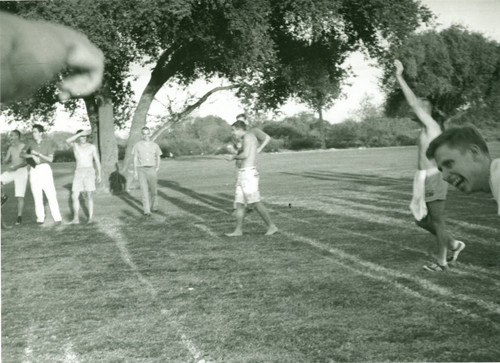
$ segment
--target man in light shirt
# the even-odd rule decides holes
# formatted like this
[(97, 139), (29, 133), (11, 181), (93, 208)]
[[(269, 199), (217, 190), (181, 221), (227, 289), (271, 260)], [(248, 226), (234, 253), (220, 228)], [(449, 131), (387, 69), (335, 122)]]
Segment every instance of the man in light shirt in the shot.
[(157, 184), (157, 176), (160, 166), (160, 157), (162, 154), (160, 147), (155, 142), (151, 141), (151, 130), (147, 127), (143, 127), (141, 131), (142, 136), (142, 140), (135, 144), (132, 151), (133, 157), (134, 173), (134, 177), (138, 179), (142, 196), (144, 216), (151, 216), (151, 212), (156, 212), (158, 209)]
[[(81, 193), (83, 193), (87, 202), (88, 218), (87, 223), (92, 223), (94, 210), (93, 193), (96, 189), (96, 182), (101, 183), (101, 167), (96, 146), (88, 142), (87, 137), (91, 131), (86, 132), (82, 130), (78, 130), (75, 135), (69, 137), (66, 141), (73, 149), (76, 162), (76, 167), (72, 187), (72, 198), (74, 215), (71, 224), (79, 224), (79, 217), (80, 203), (79, 198)], [(94, 162), (96, 167), (94, 170)]]

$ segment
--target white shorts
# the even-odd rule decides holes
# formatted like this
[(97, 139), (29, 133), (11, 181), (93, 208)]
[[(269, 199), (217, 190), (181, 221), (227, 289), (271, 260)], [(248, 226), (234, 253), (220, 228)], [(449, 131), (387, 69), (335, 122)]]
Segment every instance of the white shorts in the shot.
[(259, 191), (259, 174), (255, 167), (250, 168), (243, 168), (238, 170), (235, 194), (235, 206), (237, 202), (244, 205), (259, 202), (261, 199)]
[(96, 176), (95, 171), (93, 167), (89, 167), (85, 168), (79, 168), (75, 170), (75, 172), (72, 187), (72, 191), (77, 193), (82, 192), (91, 192), (96, 190), (95, 182)]
[(1, 184), (7, 184), (14, 181), (15, 189), (15, 197), (24, 197), (25, 195), (28, 178), (28, 171), (27, 166), (16, 169), (15, 171), (7, 171), (1, 174)]

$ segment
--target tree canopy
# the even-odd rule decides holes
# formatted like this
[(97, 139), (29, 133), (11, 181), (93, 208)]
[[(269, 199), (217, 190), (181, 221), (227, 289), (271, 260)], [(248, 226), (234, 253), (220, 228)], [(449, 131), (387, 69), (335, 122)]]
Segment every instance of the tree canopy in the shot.
[[(492, 111), (490, 121), (498, 120), (498, 101), (500, 94), (500, 44), (478, 33), (472, 32), (457, 24), (439, 32), (432, 30), (410, 36), (405, 43), (394, 49), (395, 57), (401, 60), (405, 68), (404, 75), (406, 80), (417, 96), (428, 99), (433, 106), (433, 117), (447, 119), (451, 117), (474, 119), (470, 115), (486, 109)], [(401, 115), (408, 111), (401, 90), (395, 86), (392, 66), (387, 66), (385, 73), (384, 81), (388, 96), (386, 108), (389, 115)]]

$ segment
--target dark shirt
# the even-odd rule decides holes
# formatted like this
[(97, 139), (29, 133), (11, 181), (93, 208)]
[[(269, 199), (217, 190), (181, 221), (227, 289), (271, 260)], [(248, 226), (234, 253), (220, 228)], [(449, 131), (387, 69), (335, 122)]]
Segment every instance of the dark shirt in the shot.
[[(39, 145), (35, 140), (29, 140), (27, 143), (25, 152), (30, 153), (33, 151), (36, 151), (40, 153), (45, 156), (49, 156), (54, 154), (54, 145), (52, 141), (47, 139), (43, 138)], [(40, 164), (45, 163), (49, 163), (44, 159), (40, 158)]]

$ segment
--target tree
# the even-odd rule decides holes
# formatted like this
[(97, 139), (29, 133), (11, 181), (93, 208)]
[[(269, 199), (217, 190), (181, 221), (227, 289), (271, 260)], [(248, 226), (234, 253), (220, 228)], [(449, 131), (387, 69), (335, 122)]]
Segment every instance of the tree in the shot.
[[(242, 0), (238, 1), (208, 0), (194, 2), (155, 0), (142, 2), (134, 15), (137, 21), (132, 33), (138, 47), (150, 57), (149, 63), (154, 65), (150, 79), (140, 98), (133, 117), (123, 168), (127, 171), (131, 158), (131, 151), (134, 144), (139, 140), (141, 128), (146, 124), (147, 114), (157, 92), (168, 82), (176, 82), (186, 85), (203, 76), (209, 78), (215, 75), (227, 78), (232, 84), (255, 78), (273, 56), (273, 49), (267, 30), (268, 26), (269, 0)], [(143, 27), (145, 22), (150, 22), (146, 33)]]
[(398, 44), (421, 24), (430, 21), (432, 17), (429, 10), (414, 0), (401, 0), (389, 3), (381, 0), (346, 0), (342, 1), (320, 0), (306, 0), (296, 1), (282, 0), (272, 2), (271, 28), (271, 37), (276, 47), (276, 64), (264, 73), (261, 84), (252, 89), (259, 105), (266, 108), (273, 108), (281, 104), (290, 97), (295, 97), (302, 101), (318, 113), (320, 121), (322, 147), (325, 147), (325, 133), (322, 113), (323, 109), (330, 106), (340, 95), (345, 78), (349, 75), (349, 70), (343, 63), (352, 52), (361, 50), (378, 59), (383, 59), (387, 53), (387, 44)]
[[(500, 44), (486, 38), (479, 33), (469, 31), (461, 26), (455, 25), (439, 32), (432, 30), (409, 37), (405, 43), (393, 49), (395, 57), (400, 59), (405, 66), (405, 78), (411, 87), (418, 96), (429, 100), (433, 107), (433, 117), (439, 120), (469, 118), (473, 120), (470, 116), (485, 109), (491, 110), (492, 115), (491, 121), (498, 120), (498, 98), (500, 94)], [(401, 90), (395, 86), (392, 65), (386, 65), (384, 82), (388, 95), (386, 110), (389, 115), (402, 115), (408, 112)]]
[[(103, 86), (96, 94), (85, 98), (84, 102), (92, 129), (95, 143), (99, 148), (103, 173), (102, 190), (108, 190), (108, 176), (115, 168), (118, 158), (114, 130), (115, 121), (124, 117), (117, 118), (113, 115), (126, 113), (131, 105), (130, 98), (132, 91), (128, 81), (130, 64), (137, 59), (138, 52), (130, 37), (126, 36), (127, 23), (132, 20), (130, 14), (135, 1), (99, 0), (94, 1), (80, 0), (71, 2), (63, 1), (39, 2), (18, 2), (0, 3), (0, 9), (7, 10), (25, 18), (32, 19), (51, 21), (72, 27), (87, 35), (89, 39), (105, 53), (105, 70)], [(33, 98), (9, 106), (8, 112), (15, 117), (28, 120), (31, 115), (40, 115), (43, 120), (50, 124), (53, 118), (56, 107), (56, 88), (53, 82), (38, 90)], [(82, 104), (75, 100), (65, 103), (65, 109), (73, 111)]]

